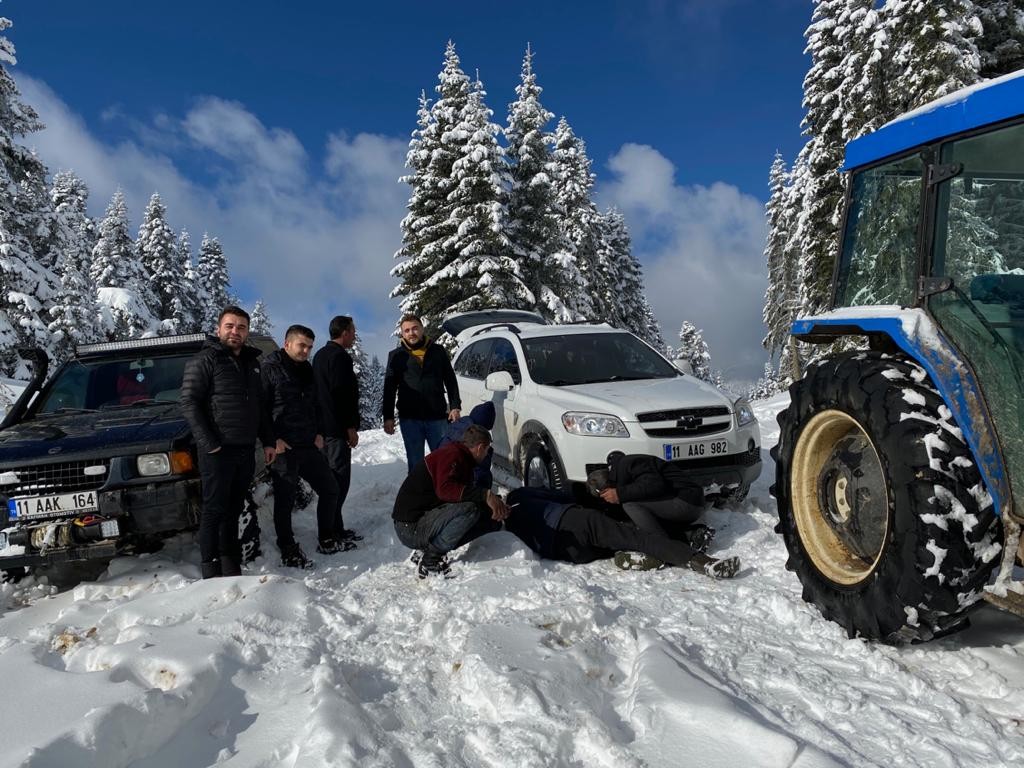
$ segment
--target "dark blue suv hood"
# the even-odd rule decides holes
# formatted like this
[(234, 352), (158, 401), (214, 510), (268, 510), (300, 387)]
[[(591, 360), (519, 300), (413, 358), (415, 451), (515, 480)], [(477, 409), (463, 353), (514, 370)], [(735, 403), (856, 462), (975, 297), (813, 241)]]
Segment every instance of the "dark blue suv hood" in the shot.
[(56, 461), (63, 457), (74, 458), (93, 455), (98, 453), (124, 455), (154, 451), (166, 451), (175, 447), (178, 442), (189, 434), (189, 429), (176, 403), (158, 406), (121, 409), (83, 413), (70, 413), (40, 417), (18, 423), (0, 432), (0, 465), (36, 459)]

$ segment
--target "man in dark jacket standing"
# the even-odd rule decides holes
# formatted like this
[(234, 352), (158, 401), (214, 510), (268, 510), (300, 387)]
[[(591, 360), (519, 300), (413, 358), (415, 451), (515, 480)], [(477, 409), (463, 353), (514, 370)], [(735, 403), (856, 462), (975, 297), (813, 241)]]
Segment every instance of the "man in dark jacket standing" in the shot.
[(419, 316), (405, 314), (400, 321), (401, 344), (389, 354), (384, 382), (383, 405), (384, 430), (388, 434), (394, 434), (396, 397), (398, 414), (410, 472), (424, 458), (424, 441), (433, 451), (437, 448), (445, 434), (448, 422), (460, 418), (461, 404), (457, 381), (447, 352), (426, 337)]
[(351, 548), (338, 540), (334, 520), (337, 508), (338, 486), (321, 450), (324, 443), (314, 381), (314, 370), (308, 359), (314, 343), (314, 331), (302, 325), (292, 325), (287, 329), (283, 348), (268, 354), (263, 362), (262, 375), (263, 394), (271, 410), (277, 455), (270, 469), (274, 493), (274, 523), (283, 566), (309, 568), (313, 565), (294, 538), (291, 519), (300, 478), (305, 479), (317, 495), (318, 553), (331, 554)]
[(216, 337), (211, 337), (185, 367), (181, 390), (182, 411), (196, 438), (203, 497), (199, 534), (203, 578), (240, 575), (241, 555), (238, 528), (246, 493), (255, 473), (255, 442), (258, 436), (264, 447), (264, 459), (269, 465), (275, 458), (274, 438), (268, 410), (262, 398), (259, 350), (245, 345), (249, 330), (249, 314), (237, 306), (228, 306), (220, 313)]
[(317, 400), (321, 416), (324, 440), (323, 451), (338, 487), (336, 510), (333, 518), (335, 535), (339, 541), (351, 543), (353, 547), (362, 537), (344, 525), (342, 509), (350, 487), (351, 477), (351, 452), (358, 444), (358, 430), (361, 418), (359, 407), (359, 387), (351, 356), (348, 351), (355, 344), (356, 328), (353, 318), (348, 316), (334, 316), (329, 325), (330, 340), (315, 355), (313, 365)]
[(412, 469), (400, 488), (392, 514), (397, 536), (405, 546), (424, 552), (418, 563), (418, 575), (421, 579), (432, 574), (449, 575), (450, 569), (445, 554), (488, 530), (496, 530), (508, 515), (508, 509), (500, 497), (490, 491), (474, 485), (473, 468), (485, 459), (491, 446), (490, 434), (480, 426), (470, 425), (466, 430), (461, 441), (448, 444), (431, 453)]

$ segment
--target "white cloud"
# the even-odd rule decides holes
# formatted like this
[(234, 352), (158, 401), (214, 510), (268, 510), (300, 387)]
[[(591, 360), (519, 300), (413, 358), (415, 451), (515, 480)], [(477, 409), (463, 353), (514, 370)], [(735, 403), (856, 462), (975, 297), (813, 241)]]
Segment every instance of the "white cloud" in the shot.
[[(137, 124), (116, 109), (123, 125), (133, 126), (131, 141), (105, 142), (44, 83), (22, 75), (17, 79), (26, 102), (36, 108), (47, 128), (29, 139), (51, 171), (71, 168), (91, 187), (90, 213), (100, 216), (118, 185), (124, 190), (135, 226), (152, 191), (159, 191), (167, 206), (172, 227), (189, 229), (196, 249), (204, 231), (219, 236), (228, 257), (233, 287), (247, 303), (264, 298), (279, 336), (291, 322), (311, 325), (325, 341), (327, 321), (336, 312), (355, 315), (368, 352), (382, 354), (389, 348), (398, 305), (387, 297), (395, 282), (389, 274), (400, 239), (399, 223), (404, 214), (408, 190), (396, 181), (404, 172), (405, 140), (383, 136), (334, 134), (327, 138), (323, 174), (313, 174), (308, 153), (291, 131), (266, 126), (240, 104), (211, 97), (203, 98), (181, 119), (162, 114), (150, 124)], [(208, 182), (200, 183), (188, 178), (189, 167), (201, 167)]]
[(648, 296), (669, 343), (675, 342), (682, 320), (689, 320), (702, 329), (711, 349), (713, 365), (723, 370), (729, 379), (754, 379), (761, 374), (766, 354), (760, 344), (763, 333), (761, 318), (767, 276), (762, 254), (765, 235), (763, 202), (725, 183), (686, 186), (677, 183), (674, 164), (649, 145), (625, 144), (608, 162), (614, 178), (598, 186), (598, 194), (603, 204), (617, 206), (624, 214), (632, 234), (634, 253), (644, 266)]

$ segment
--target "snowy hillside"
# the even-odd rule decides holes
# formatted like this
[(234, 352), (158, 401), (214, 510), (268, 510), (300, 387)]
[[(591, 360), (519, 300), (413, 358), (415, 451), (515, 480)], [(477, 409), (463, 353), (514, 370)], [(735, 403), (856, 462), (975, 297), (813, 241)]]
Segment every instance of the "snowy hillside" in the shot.
[[(541, 561), (507, 533), (485, 537), (458, 553), (455, 580), (419, 582), (390, 525), (390, 505), (405, 468), (400, 438), (368, 431), (359, 445), (346, 521), (367, 536), (361, 550), (318, 560), (318, 569), (304, 574), (277, 567), (274, 549), (242, 578), (199, 581), (196, 545), (186, 536), (156, 556), (116, 560), (100, 579), (62, 590), (34, 580), (0, 587), (1, 766), (74, 766), (168, 768), (180, 766), (697, 766), (987, 766), (1024, 764), (1024, 622), (985, 607), (967, 632), (923, 646), (899, 649), (853, 641), (801, 601), (798, 582), (787, 570), (768, 488), (773, 471), (767, 451), (778, 435), (773, 415), (786, 401), (778, 398), (758, 405), (765, 437), (765, 473), (741, 508), (710, 512), (719, 548), (741, 555), (745, 569), (733, 581), (713, 582), (686, 570), (620, 573), (609, 562), (572, 566)], [(300, 541), (314, 541), (312, 509), (296, 513)]]

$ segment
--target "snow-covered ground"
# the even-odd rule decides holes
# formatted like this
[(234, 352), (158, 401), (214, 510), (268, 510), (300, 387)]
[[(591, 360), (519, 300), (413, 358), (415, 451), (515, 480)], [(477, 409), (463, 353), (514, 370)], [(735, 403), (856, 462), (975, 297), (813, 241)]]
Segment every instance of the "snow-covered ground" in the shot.
[[(799, 584), (787, 570), (768, 488), (773, 471), (767, 449), (778, 439), (774, 415), (786, 402), (780, 398), (757, 404), (765, 439), (763, 476), (741, 507), (710, 512), (718, 549), (741, 555), (745, 568), (733, 581), (714, 582), (683, 569), (621, 573), (608, 561), (578, 567), (540, 560), (506, 532), (486, 537), (459, 551), (455, 580), (418, 582), (390, 523), (391, 500), (405, 472), (400, 439), (377, 432), (363, 433), (345, 520), (367, 537), (358, 551), (318, 559), (317, 570), (299, 573), (277, 566), (273, 545), (244, 577), (199, 581), (195, 542), (184, 536), (156, 556), (117, 559), (99, 580), (61, 589), (34, 579), (0, 587), (0, 766), (162, 767), (203, 766), (634, 766), (1013, 766), (1024, 764), (1024, 622), (986, 607), (976, 612), (973, 629), (927, 645), (899, 649), (852, 640), (801, 600)], [(312, 550), (313, 510), (295, 514), (300, 539)]]

